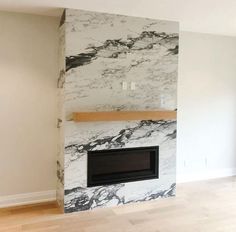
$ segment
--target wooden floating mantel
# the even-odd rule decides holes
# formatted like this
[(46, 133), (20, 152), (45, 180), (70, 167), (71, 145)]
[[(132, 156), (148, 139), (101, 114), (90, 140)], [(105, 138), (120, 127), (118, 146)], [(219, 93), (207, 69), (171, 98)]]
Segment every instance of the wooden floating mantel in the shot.
[(102, 121), (119, 121), (138, 120), (151, 120), (172, 119), (176, 119), (177, 112), (175, 111), (105, 111), (103, 112), (74, 112), (73, 115), (73, 121), (80, 122)]

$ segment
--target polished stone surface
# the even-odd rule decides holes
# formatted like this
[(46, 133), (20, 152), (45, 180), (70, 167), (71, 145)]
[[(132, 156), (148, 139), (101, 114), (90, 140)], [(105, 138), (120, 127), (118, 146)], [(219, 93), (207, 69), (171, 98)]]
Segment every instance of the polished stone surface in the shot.
[[(71, 119), (71, 113), (82, 111), (109, 111), (132, 110), (173, 110), (177, 109), (176, 102), (178, 51), (178, 23), (173, 22), (102, 13), (68, 9), (66, 13), (65, 24), (61, 26), (65, 34), (61, 33), (64, 51), (64, 62), (60, 64), (61, 70), (58, 85), (60, 92), (60, 117), (62, 121), (61, 132), (65, 135), (61, 139), (62, 148), (58, 161), (58, 177), (60, 189), (64, 191), (64, 208), (66, 212), (71, 212), (148, 200), (175, 195), (176, 143), (176, 120), (95, 122), (74, 123)], [(92, 187), (87, 187), (87, 151), (94, 150), (140, 147), (159, 146), (159, 178), (155, 179), (111, 185)], [(122, 89), (122, 82), (126, 82), (128, 86), (127, 90)], [(135, 83), (135, 90), (131, 90), (131, 82)]]

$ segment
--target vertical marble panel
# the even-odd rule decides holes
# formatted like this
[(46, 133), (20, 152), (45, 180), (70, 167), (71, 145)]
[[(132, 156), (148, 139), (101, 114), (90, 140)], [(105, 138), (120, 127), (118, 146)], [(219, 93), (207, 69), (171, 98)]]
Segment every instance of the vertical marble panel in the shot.
[[(79, 10), (67, 9), (65, 15), (64, 33), (65, 54), (63, 55), (65, 67), (62, 71), (58, 85), (61, 89), (62, 109), (61, 114), (64, 136), (61, 142), (63, 149), (62, 155), (63, 159), (58, 161), (59, 169), (58, 175), (62, 187), (64, 191), (64, 208), (66, 212), (72, 212), (148, 200), (175, 195), (176, 143), (176, 120), (142, 121), (99, 122), (87, 123), (76, 123), (70, 120), (72, 112), (83, 111), (108, 111), (131, 110), (176, 110), (177, 71), (178, 57), (178, 23), (174, 22), (94, 12)], [(87, 187), (87, 152), (91, 150), (140, 147), (159, 146), (159, 178), (157, 179), (94, 187)], [(128, 84), (128, 90), (122, 91), (122, 84), (125, 80)], [(130, 85), (133, 81), (136, 85), (136, 90), (131, 90)]]
[(64, 150), (65, 142), (64, 144), (65, 137), (64, 128), (65, 118), (64, 105), (65, 88), (64, 90), (65, 76), (65, 25), (66, 24), (62, 23), (59, 28), (59, 62), (58, 60), (59, 66), (59, 75), (57, 83), (58, 93), (57, 91), (58, 101), (58, 113), (57, 126), (59, 131), (58, 136), (59, 136), (58, 140), (57, 153), (57, 188), (56, 195), (57, 201), (61, 208), (64, 210)]

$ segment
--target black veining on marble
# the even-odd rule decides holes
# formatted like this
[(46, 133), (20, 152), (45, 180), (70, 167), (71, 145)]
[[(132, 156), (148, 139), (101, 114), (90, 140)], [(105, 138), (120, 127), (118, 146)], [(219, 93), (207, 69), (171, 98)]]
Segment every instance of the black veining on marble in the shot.
[(65, 71), (63, 70), (61, 70), (59, 76), (59, 77), (57, 81), (57, 88), (63, 88), (65, 83)]
[(60, 129), (62, 124), (62, 119), (58, 118), (57, 121), (57, 128)]
[(60, 19), (60, 23), (59, 26), (62, 26), (65, 22), (66, 15), (66, 11), (64, 8), (62, 15)]
[(92, 208), (92, 205), (96, 205), (98, 207), (103, 205), (107, 203), (112, 200), (116, 200), (117, 201), (117, 205), (122, 203), (123, 201), (124, 203), (124, 198), (120, 198), (117, 194), (117, 191), (124, 187), (124, 184), (119, 184), (117, 185), (103, 186), (95, 188), (93, 190), (92, 196), (88, 196), (88, 195), (85, 188), (76, 188), (72, 190), (68, 191), (65, 191), (65, 195), (70, 194), (74, 194), (79, 195), (70, 202), (67, 202), (65, 207), (65, 211), (68, 212), (78, 211), (83, 210), (87, 210)]
[(103, 45), (99, 46), (91, 46), (87, 48), (88, 52), (78, 54), (78, 55), (66, 57), (66, 71), (69, 71), (70, 69), (89, 64), (94, 60), (99, 57), (108, 58), (118, 58), (120, 54), (126, 54), (135, 51), (149, 50), (154, 48), (155, 45), (164, 46), (167, 48), (167, 55), (174, 55), (178, 54), (178, 47), (176, 44), (176, 40), (178, 40), (178, 34), (167, 34), (163, 32), (159, 33), (154, 31), (144, 31), (137, 37), (131, 37), (126, 40), (120, 39), (106, 40)]
[(57, 161), (57, 178), (59, 182), (63, 185), (64, 185), (64, 171), (59, 161)]
[(167, 138), (170, 139), (176, 139), (177, 131), (178, 130), (174, 130), (173, 132), (166, 135)]
[[(73, 161), (79, 158), (85, 154), (88, 150), (93, 150), (95, 147), (100, 146), (106, 144), (106, 149), (119, 148), (124, 147), (128, 140), (132, 139), (132, 135), (138, 130), (143, 127), (148, 126), (156, 126), (151, 130), (149, 130), (142, 136), (146, 138), (153, 136), (151, 134), (157, 131), (162, 131), (167, 128), (173, 126), (171, 125), (176, 124), (176, 121), (170, 120), (171, 121), (161, 120), (156, 121), (150, 120), (143, 120), (139, 122), (137, 126), (120, 130), (118, 134), (113, 136), (107, 137), (100, 139), (95, 139), (86, 144), (71, 144), (66, 146), (65, 149), (65, 154), (70, 154), (71, 157), (73, 157)], [(173, 132), (166, 135), (166, 140), (172, 140), (176, 138), (176, 130), (173, 131)], [(142, 137), (138, 138), (134, 138), (137, 139), (141, 139)]]
[(78, 211), (88, 210), (91, 209), (108, 205), (112, 200), (113, 204), (114, 205), (127, 204), (133, 202), (139, 202), (153, 200), (159, 198), (163, 198), (173, 196), (175, 195), (176, 184), (175, 183), (171, 185), (169, 189), (160, 191), (156, 190), (156, 192), (147, 192), (143, 198), (140, 198), (132, 200), (126, 201), (125, 196), (121, 196), (117, 193), (120, 189), (124, 187), (124, 184), (105, 186), (98, 187), (93, 189), (92, 196), (90, 196), (90, 195), (86, 189), (82, 188), (76, 188), (72, 190), (68, 191), (65, 191), (65, 195), (73, 194), (77, 195), (72, 200), (68, 201), (65, 202), (65, 212), (68, 213)]
[(168, 49), (169, 53), (173, 55), (177, 55), (179, 51), (179, 47), (177, 44), (174, 48), (170, 48)]
[[(139, 65), (143, 65), (143, 64), (151, 62), (151, 59), (146, 58), (142, 58), (138, 60), (137, 60), (131, 64), (126, 68), (119, 66), (112, 68), (114, 67), (109, 67), (102, 70), (101, 78), (105, 78), (103, 79), (106, 80), (106, 78), (111, 78), (115, 76), (117, 79), (119, 78), (123, 79), (126, 73), (130, 72), (132, 69), (138, 67)], [(121, 110), (120, 108), (119, 110)], [(112, 86), (111, 87), (112, 89)]]

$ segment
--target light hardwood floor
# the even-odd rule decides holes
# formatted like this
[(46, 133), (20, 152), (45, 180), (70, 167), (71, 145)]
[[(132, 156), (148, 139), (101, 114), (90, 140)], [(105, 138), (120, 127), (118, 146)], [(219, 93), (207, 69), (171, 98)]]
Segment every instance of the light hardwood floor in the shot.
[(74, 232), (166, 232), (236, 232), (236, 177), (231, 177), (201, 182), (196, 182), (183, 184), (179, 184), (177, 188), (177, 197), (139, 203), (116, 207), (63, 215), (60, 212), (55, 203), (50, 203), (42, 205), (38, 205), (5, 209), (0, 209), (0, 232), (53, 232), (57, 231)]

